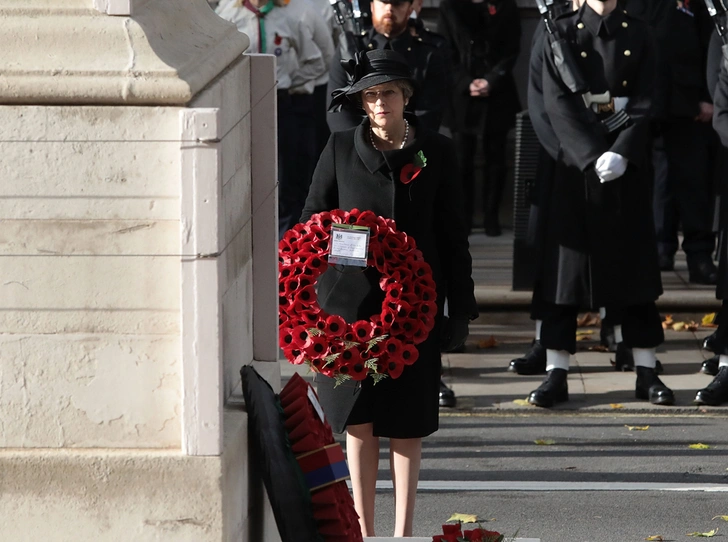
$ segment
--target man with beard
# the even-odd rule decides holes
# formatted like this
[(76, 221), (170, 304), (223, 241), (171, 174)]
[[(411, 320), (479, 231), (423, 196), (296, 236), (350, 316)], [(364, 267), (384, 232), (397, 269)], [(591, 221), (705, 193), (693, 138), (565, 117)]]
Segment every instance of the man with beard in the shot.
[[(406, 58), (418, 87), (416, 95), (416, 103), (411, 103), (408, 109), (414, 112), (425, 127), (437, 131), (440, 126), (444, 106), (448, 92), (448, 81), (447, 54), (440, 49), (441, 38), (427, 31), (410, 32), (408, 22), (414, 8), (411, 0), (371, 0), (372, 27), (363, 38), (363, 45), (367, 50), (378, 49), (391, 49), (397, 51)], [(341, 131), (356, 127), (360, 124), (363, 118), (363, 112), (351, 108), (328, 113), (328, 125), (332, 132)], [(329, 95), (336, 89), (345, 87), (347, 83), (347, 73), (341, 65), (342, 56), (340, 47), (332, 61), (328, 86)]]

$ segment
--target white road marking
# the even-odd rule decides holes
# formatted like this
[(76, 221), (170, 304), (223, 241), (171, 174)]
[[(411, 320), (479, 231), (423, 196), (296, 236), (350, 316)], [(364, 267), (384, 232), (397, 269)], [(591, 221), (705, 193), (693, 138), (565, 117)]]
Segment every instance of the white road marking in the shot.
[[(418, 485), (418, 491), (425, 492), (438, 492), (471, 491), (485, 492), (490, 491), (633, 491), (684, 492), (728, 493), (728, 485), (718, 484), (648, 483), (612, 482), (554, 482), (520, 481), (420, 481)], [(380, 490), (393, 490), (392, 481), (377, 481), (376, 488)]]

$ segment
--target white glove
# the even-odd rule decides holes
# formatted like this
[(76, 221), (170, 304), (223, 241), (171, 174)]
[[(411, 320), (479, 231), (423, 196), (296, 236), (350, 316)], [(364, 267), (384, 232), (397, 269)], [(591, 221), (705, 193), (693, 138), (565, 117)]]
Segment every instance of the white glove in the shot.
[(621, 111), (625, 109), (629, 101), (629, 97), (617, 97), (613, 98), (615, 112), (617, 112)]
[(599, 177), (601, 184), (621, 177), (625, 172), (629, 161), (621, 155), (610, 151), (607, 151), (598, 158), (595, 164), (595, 169)]

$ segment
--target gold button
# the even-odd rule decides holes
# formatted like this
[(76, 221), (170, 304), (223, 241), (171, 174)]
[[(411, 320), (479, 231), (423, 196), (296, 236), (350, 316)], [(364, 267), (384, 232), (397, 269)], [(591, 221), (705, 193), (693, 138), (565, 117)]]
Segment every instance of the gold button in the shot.
[(581, 22), (580, 22), (576, 25), (578, 29), (582, 29), (584, 28), (584, 24)]
[(410, 51), (412, 50), (411, 47), (408, 47), (407, 50)]
[(374, 45), (371, 43), (369, 43), (368, 46), (369, 49), (373, 49)]
[(628, 86), (628, 81), (624, 80), (622, 83), (623, 88), (624, 87)]
[(584, 51), (583, 51), (580, 53), (582, 58), (586, 58), (587, 57), (587, 53)]
[(629, 56), (631, 55), (631, 51), (629, 50), (625, 50), (624, 52), (624, 56), (630, 57)]
[(628, 23), (626, 22), (622, 22), (622, 26), (623, 28), (627, 28), (628, 27)]

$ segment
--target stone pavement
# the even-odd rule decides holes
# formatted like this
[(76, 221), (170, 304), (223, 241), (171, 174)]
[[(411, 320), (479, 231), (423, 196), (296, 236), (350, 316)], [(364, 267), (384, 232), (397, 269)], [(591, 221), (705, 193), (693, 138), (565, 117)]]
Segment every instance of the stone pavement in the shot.
[[(651, 415), (679, 413), (728, 415), (728, 407), (698, 407), (692, 404), (696, 391), (711, 382), (711, 377), (698, 373), (702, 360), (713, 355), (700, 349), (702, 339), (713, 331), (709, 328), (699, 328), (696, 332), (666, 330), (666, 341), (657, 352), (665, 370), (662, 380), (675, 391), (677, 404), (671, 407), (659, 407), (634, 398), (635, 373), (615, 372), (610, 362), (615, 355), (588, 350), (599, 343), (599, 327), (583, 328), (579, 331), (586, 340), (579, 341), (577, 354), (572, 358), (569, 380), (570, 401), (549, 410), (513, 402), (524, 398), (541, 383), (543, 376), (519, 376), (506, 371), (509, 361), (528, 351), (535, 327), (527, 315), (531, 292), (512, 292), (511, 285), (512, 233), (506, 231), (502, 237), (489, 238), (477, 233), (471, 236), (471, 250), (473, 257), (477, 297), (482, 315), (471, 324), (470, 334), (464, 354), (443, 354), (444, 378), (457, 394), (457, 406), (452, 409), (441, 408), (442, 416), (456, 416), (479, 412), (491, 414), (525, 414), (572, 413), (576, 411), (626, 413), (635, 411)], [(663, 283), (665, 291), (658, 304), (663, 313), (671, 312), (675, 321), (700, 321), (704, 314), (716, 311), (720, 305), (714, 295), (714, 287), (688, 285), (684, 255), (679, 252), (675, 272), (663, 273)], [(283, 360), (281, 364), (284, 379), (294, 371), (310, 378), (307, 367), (294, 367)], [(495, 347), (488, 347), (492, 339), (496, 342)]]

